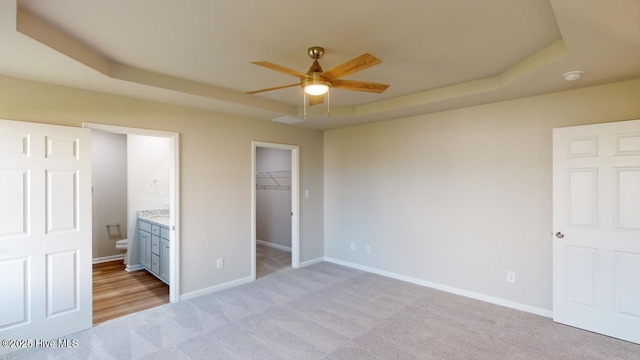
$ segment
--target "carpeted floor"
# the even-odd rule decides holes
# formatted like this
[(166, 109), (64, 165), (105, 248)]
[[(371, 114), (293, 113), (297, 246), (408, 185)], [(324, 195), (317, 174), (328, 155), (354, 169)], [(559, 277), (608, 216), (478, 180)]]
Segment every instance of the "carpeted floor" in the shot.
[(77, 340), (79, 347), (71, 349), (31, 349), (14, 355), (15, 359), (312, 359), (610, 359), (640, 359), (640, 346), (554, 323), (550, 319), (327, 263), (320, 263), (301, 269), (290, 269), (273, 273), (248, 284), (175, 304), (169, 304), (105, 322), (91, 329), (68, 337)]

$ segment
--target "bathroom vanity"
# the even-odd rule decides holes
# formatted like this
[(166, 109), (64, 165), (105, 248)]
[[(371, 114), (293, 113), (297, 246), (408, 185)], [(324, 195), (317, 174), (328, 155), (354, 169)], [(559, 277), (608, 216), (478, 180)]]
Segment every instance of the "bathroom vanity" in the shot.
[(170, 244), (169, 215), (168, 210), (147, 210), (138, 212), (138, 228), (139, 258), (140, 264), (148, 271), (164, 282), (170, 285)]

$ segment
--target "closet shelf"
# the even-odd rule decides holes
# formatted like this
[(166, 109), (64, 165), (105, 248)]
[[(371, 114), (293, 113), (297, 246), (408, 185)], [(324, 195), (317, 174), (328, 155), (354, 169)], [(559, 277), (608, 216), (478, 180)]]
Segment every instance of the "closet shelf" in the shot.
[(275, 170), (271, 171), (256, 171), (256, 189), (279, 190), (291, 190), (291, 171), (287, 170)]

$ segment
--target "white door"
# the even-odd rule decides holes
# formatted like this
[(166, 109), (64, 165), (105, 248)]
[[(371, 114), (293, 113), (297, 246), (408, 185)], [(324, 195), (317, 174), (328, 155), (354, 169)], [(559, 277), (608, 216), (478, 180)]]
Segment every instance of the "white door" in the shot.
[(0, 355), (34, 345), (35, 340), (49, 340), (92, 327), (91, 208), (91, 157), (89, 129), (0, 120), (0, 339), (23, 340), (15, 343), (4, 343), (0, 350)]
[(553, 129), (553, 307), (554, 321), (633, 342), (640, 343), (640, 120)]

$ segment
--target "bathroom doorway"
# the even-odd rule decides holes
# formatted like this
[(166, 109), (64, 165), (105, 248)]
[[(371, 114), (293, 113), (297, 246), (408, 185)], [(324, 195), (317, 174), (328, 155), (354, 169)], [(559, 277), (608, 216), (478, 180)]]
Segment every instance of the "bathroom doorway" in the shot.
[[(93, 169), (93, 196), (95, 213), (93, 226), (94, 248), (94, 324), (103, 320), (142, 310), (168, 302), (177, 302), (179, 298), (179, 208), (178, 159), (179, 133), (86, 123), (84, 127), (92, 129), (92, 136), (94, 144)], [(145, 255), (149, 262), (145, 264)]]

